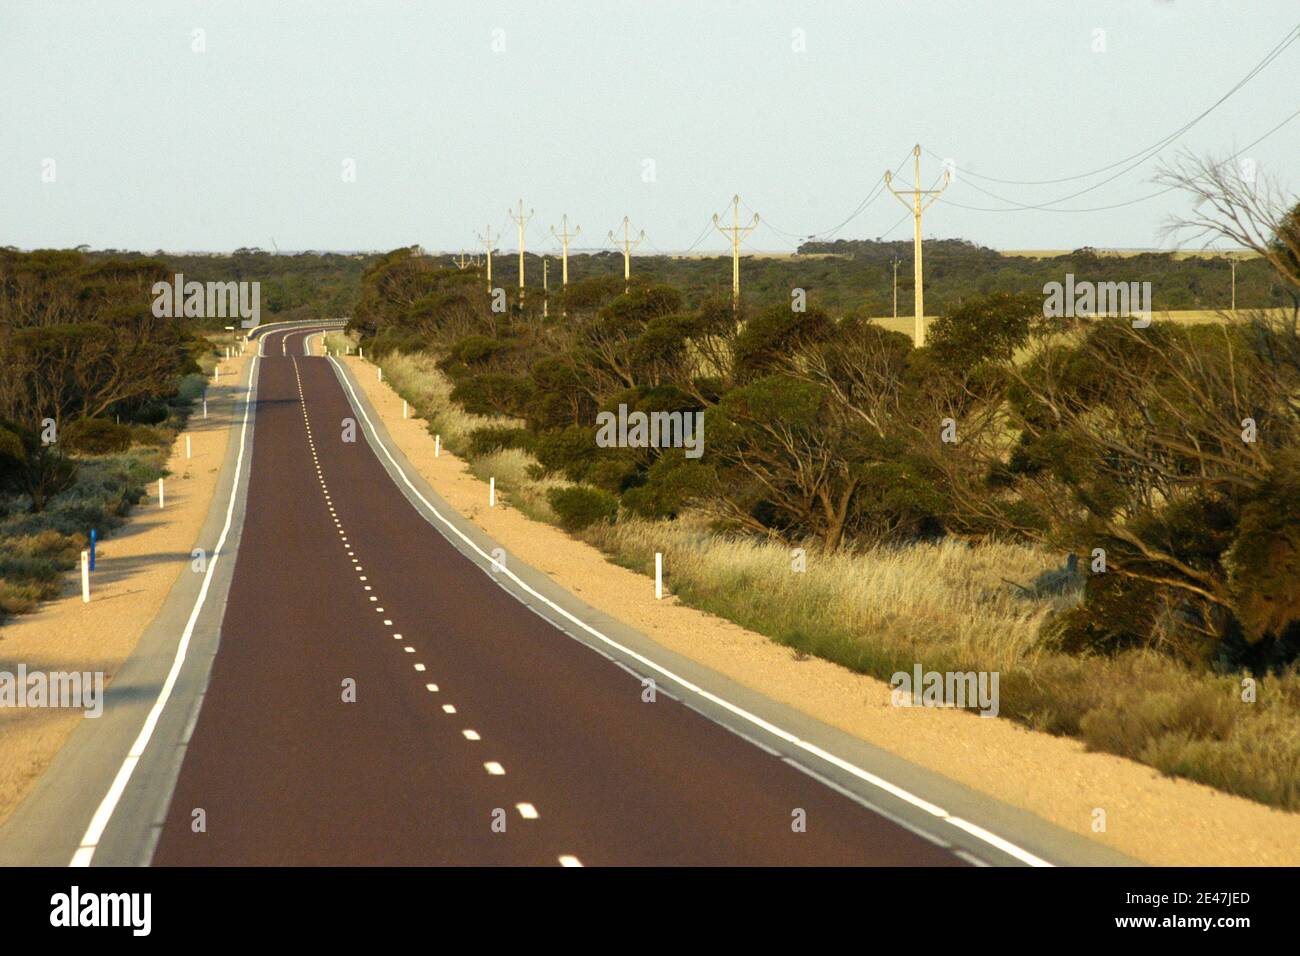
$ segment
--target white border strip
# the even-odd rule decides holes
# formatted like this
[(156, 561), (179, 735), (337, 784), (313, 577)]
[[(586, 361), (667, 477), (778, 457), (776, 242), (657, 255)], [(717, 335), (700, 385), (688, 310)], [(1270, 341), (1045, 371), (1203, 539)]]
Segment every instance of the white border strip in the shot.
[[(961, 818), (951, 815), (944, 809), (816, 745), (802, 739), (758, 716), (708, 691), (605, 635), (532, 588), (507, 567), (498, 567), (499, 573), (509, 577), (518, 587), (596, 639), (690, 691), (787, 743), (954, 826), (1030, 866), (1049, 867), (1054, 865), (1011, 842)], [(492, 558), (441, 513), (420, 493), (380, 438), (346, 374), (341, 374), (340, 379), (351, 394), (353, 407), (365, 420), (377, 445), (384, 453), (404, 483), (432, 514), (485, 561), (492, 562)], [(333, 356), (329, 361), (341, 370), (341, 366)]]
[(69, 865), (73, 867), (86, 867), (90, 865), (99, 843), (132, 775), (150, 741), (173, 690), (185, 661), (195, 626), (208, 594), (215, 570), (232, 524), (245, 453), (250, 411), (252, 407), (251, 392), (260, 352), (250, 364), (248, 384), (245, 390), (245, 405), (240, 436), (240, 445), (223, 528), (208, 564), (200, 590), (180, 640), (170, 670), (140, 732), (119, 769), (110, 787), (93, 816)]

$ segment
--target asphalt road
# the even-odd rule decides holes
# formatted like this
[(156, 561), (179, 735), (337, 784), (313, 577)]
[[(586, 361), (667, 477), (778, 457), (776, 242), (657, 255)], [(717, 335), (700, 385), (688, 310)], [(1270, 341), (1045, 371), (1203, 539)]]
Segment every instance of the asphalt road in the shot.
[(357, 426), (355, 442), (343, 442), (343, 422), (355, 415), (328, 359), (302, 355), (303, 331), (267, 334), (260, 368), (247, 513), (212, 674), (152, 861), (157, 865), (296, 864), (633, 865), (966, 865), (951, 852), (861, 805), (664, 694), (647, 703), (641, 680), (570, 638), (501, 589), (418, 514), (389, 477)]

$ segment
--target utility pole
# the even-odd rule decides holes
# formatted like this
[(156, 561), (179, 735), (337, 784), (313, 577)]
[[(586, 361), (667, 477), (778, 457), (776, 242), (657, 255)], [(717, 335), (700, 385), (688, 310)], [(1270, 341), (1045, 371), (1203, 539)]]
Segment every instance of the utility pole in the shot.
[(535, 210), (530, 210), (526, 217), (523, 212), (522, 199), (520, 199), (518, 215), (508, 209), (508, 216), (518, 224), (519, 250), (519, 279), (520, 301), (522, 303), (524, 296), (525, 283), (524, 260), (524, 232), (526, 224), (532, 217)]
[[(622, 244), (625, 269), (625, 293), (630, 287), (630, 261), (631, 251), (645, 238), (645, 232), (641, 230), (636, 240), (632, 241), (629, 234), (629, 218), (625, 216), (623, 222), (624, 238)], [(618, 246), (618, 240), (611, 230), (609, 236), (610, 241)]]
[(548, 290), (548, 258), (544, 255), (542, 256), (543, 274), (543, 319), (548, 316), (549, 297)]
[(729, 236), (732, 244), (733, 272), (733, 311), (738, 309), (740, 293), (740, 243), (745, 236), (752, 232), (759, 222), (758, 214), (754, 213), (752, 220), (748, 225), (741, 227), (739, 219), (739, 195), (734, 195), (733, 200), (733, 225), (729, 227), (721, 226), (718, 214), (713, 214), (712, 221), (716, 228), (723, 234)]
[[(914, 219), (914, 307), (915, 311), (914, 346), (918, 348), (925, 344), (922, 266), (922, 214), (948, 186), (950, 178), (949, 170), (945, 170), (942, 187), (937, 190), (920, 190), (920, 160), (921, 148), (918, 143), (914, 149), (915, 170), (913, 188), (909, 190), (895, 190), (892, 186), (892, 173), (886, 170), (884, 180), (886, 185), (905, 207), (911, 207)], [(932, 197), (922, 206), (922, 196)], [(910, 200), (905, 200), (903, 196), (911, 196)]]
[(550, 227), (552, 234), (562, 243), (562, 285), (567, 287), (568, 279), (567, 263), (569, 242), (580, 234), (581, 227), (576, 225), (572, 233), (568, 232), (567, 213), (562, 218), (562, 224), (561, 231), (557, 233), (554, 226)]
[(479, 234), (479, 240), (485, 245), (486, 253), (486, 269), (487, 289), (490, 294), (492, 290), (492, 255), (494, 248), (489, 224), (486, 230), (485, 234)]

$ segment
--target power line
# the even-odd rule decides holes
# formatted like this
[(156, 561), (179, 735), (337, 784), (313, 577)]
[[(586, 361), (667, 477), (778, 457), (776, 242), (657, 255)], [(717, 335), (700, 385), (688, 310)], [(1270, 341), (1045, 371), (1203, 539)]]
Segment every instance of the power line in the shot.
[[(876, 187), (870, 192), (846, 218), (832, 228), (818, 232), (808, 233), (796, 233), (783, 230), (764, 220), (763, 224), (775, 232), (790, 238), (806, 241), (828, 239), (868, 208), (872, 202), (884, 192), (884, 183), (877, 183)], [(893, 170), (895, 175), (899, 172), (912, 152), (908, 151)], [(746, 204), (746, 209), (752, 213), (755, 211)]]
[[(1176, 130), (1150, 146), (1107, 165), (1084, 173), (1053, 179), (1023, 181), (999, 178), (963, 170), (963, 178), (967, 176), (1006, 185), (1051, 185), (1085, 179), (1110, 170), (1141, 156), (1139, 164), (1189, 130), (1216, 109), (1274, 61), (1288, 47), (1300, 37), (1300, 24), (1296, 25), (1242, 79), (1205, 110)], [(934, 158), (939, 157), (927, 148)]]
[[(1178, 185), (1172, 185), (1140, 197), (1117, 203), (1094, 207), (1076, 208), (1056, 208), (1045, 205), (1030, 205), (1022, 204), (997, 196), (970, 183), (966, 183), (981, 192), (1000, 201), (1011, 203), (1010, 207), (981, 207), (964, 204), (945, 199), (939, 199), (943, 204), (973, 211), (990, 212), (1015, 212), (1029, 210), (1068, 213), (1087, 213), (1111, 210), (1141, 203), (1178, 189)], [(1229, 156), (1225, 161), (1233, 160), (1271, 136), (1300, 115), (1300, 108), (1291, 114), (1262, 135)]]

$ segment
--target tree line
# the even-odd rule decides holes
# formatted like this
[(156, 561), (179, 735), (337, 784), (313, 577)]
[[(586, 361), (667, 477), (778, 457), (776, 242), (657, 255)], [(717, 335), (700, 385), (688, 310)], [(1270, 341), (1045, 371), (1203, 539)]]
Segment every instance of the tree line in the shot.
[(49, 250), (26, 253), (0, 249), (0, 487), (26, 495), (34, 512), (42, 510), (50, 497), (73, 485), (77, 466), (68, 453), (80, 449), (90, 452), (130, 446), (132, 424), (157, 425), (168, 418), (167, 399), (175, 395), (182, 375), (199, 370), (195, 358), (202, 346), (183, 319), (154, 317), (150, 308), (150, 289), (155, 282), (169, 278), (172, 270), (160, 260), (90, 258), (77, 251)]
[[(522, 297), (504, 281), (496, 310), (477, 270), (452, 268), (403, 248), (367, 268), (352, 325), (368, 352), (431, 351), (455, 386), (451, 397), (469, 411), (502, 419), (472, 436), (475, 452), (515, 446), (533, 453), (541, 470), (578, 484), (551, 499), (570, 527), (627, 513), (671, 520), (689, 508), (711, 516), (720, 530), (815, 543), (828, 550), (956, 536), (1031, 541), (1069, 557), (1055, 578), (1034, 586), (1079, 588), (1082, 600), (1050, 621), (1042, 640), (1052, 647), (1085, 654), (1152, 646), (1197, 666), (1265, 670), (1287, 666), (1300, 652), (1300, 217), (1299, 204), (1275, 212), (1256, 252), (1287, 313), (1256, 312), (1216, 324), (1135, 326), (1126, 318), (1046, 319), (1039, 291), (995, 291), (949, 300), (921, 349), (854, 310), (829, 307), (813, 294), (801, 309), (789, 286), (776, 295), (751, 293), (734, 308), (728, 299), (696, 295), (645, 272), (626, 287), (621, 275), (587, 276), (551, 293), (545, 318), (536, 290)], [(645, 413), (703, 414), (705, 454), (696, 460), (679, 448), (599, 446), (596, 416), (622, 407)]]

